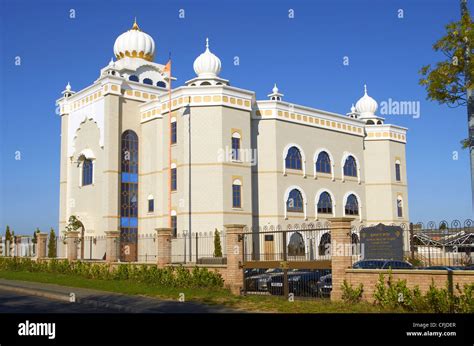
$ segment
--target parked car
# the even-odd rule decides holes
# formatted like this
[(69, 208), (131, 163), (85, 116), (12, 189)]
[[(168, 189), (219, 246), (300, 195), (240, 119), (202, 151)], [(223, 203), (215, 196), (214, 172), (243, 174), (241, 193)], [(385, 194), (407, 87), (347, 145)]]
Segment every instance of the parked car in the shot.
[(474, 265), (470, 265), (465, 267), (464, 266), (464, 270), (474, 270)]
[[(318, 296), (317, 284), (321, 277), (330, 273), (330, 269), (314, 270), (303, 270), (295, 269), (288, 272), (288, 281), (289, 293), (292, 293), (296, 296)], [(272, 276), (268, 284), (267, 284), (269, 292), (273, 295), (283, 295), (284, 273), (280, 273)]]
[(352, 268), (357, 269), (411, 269), (414, 267), (410, 263), (405, 261), (391, 260), (385, 260), (362, 260), (357, 262), (353, 264)]
[(328, 275), (321, 276), (320, 279), (317, 284), (317, 288), (318, 296), (321, 297), (330, 297), (330, 294), (332, 290), (332, 274), (328, 274)]
[(251, 268), (249, 269), (245, 269), (244, 272), (244, 277), (247, 278), (251, 276), (260, 275), (260, 274), (264, 274), (268, 269), (255, 268)]
[(274, 268), (270, 269), (266, 269), (263, 273), (255, 275), (250, 276), (245, 278), (244, 281), (246, 291), (263, 292), (269, 291), (268, 290), (267, 284), (271, 277), (278, 274), (282, 272), (282, 269), (278, 268)]
[(419, 269), (432, 270), (463, 270), (466, 268), (462, 266), (443, 266), (439, 265), (437, 266), (431, 266), (419, 268)]

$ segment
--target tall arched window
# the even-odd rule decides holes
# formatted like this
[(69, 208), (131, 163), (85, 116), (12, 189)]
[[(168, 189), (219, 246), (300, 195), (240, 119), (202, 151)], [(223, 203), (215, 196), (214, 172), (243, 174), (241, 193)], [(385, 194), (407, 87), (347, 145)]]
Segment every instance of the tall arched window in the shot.
[(319, 153), (316, 163), (316, 171), (322, 173), (331, 173), (331, 161), (329, 156), (327, 152), (323, 151)]
[(346, 159), (344, 166), (344, 175), (347, 176), (357, 177), (357, 164), (355, 158), (351, 155), (349, 155)]
[(174, 144), (177, 142), (177, 123), (176, 118), (172, 118), (171, 120), (170, 137), (171, 143)]
[(289, 149), (285, 160), (285, 164), (286, 168), (300, 170), (302, 169), (302, 157), (300, 152), (298, 148), (294, 146), (290, 148)]
[(318, 248), (319, 252), (319, 256), (323, 256), (330, 255), (330, 250), (331, 238), (330, 233), (324, 233), (321, 237)]
[(397, 200), (397, 216), (399, 217), (403, 217), (403, 201), (401, 197), (398, 197)]
[(235, 131), (232, 135), (232, 160), (238, 161), (239, 159), (240, 161), (240, 153), (241, 141), (241, 137), (240, 133), (236, 132)]
[(325, 214), (332, 214), (333, 212), (333, 203), (330, 195), (328, 192), (324, 192), (320, 194), (319, 201), (318, 200), (317, 209), (318, 213)]
[(143, 81), (143, 83), (149, 85), (153, 85), (153, 81), (149, 78), (145, 78)]
[(82, 186), (91, 185), (93, 181), (93, 165), (92, 160), (88, 159), (84, 159), (83, 161), (82, 170)]
[(239, 179), (235, 179), (233, 182), (232, 187), (232, 207), (235, 208), (241, 208), (242, 203), (241, 199), (241, 195), (242, 183)]
[(401, 164), (399, 160), (398, 159), (395, 163), (395, 173), (396, 181), (401, 181)]
[(305, 243), (303, 237), (300, 232), (294, 232), (290, 237), (290, 239), (287, 248), (287, 252), (288, 256), (305, 256)]
[(302, 212), (304, 211), (303, 206), (303, 198), (301, 193), (298, 189), (294, 189), (290, 191), (287, 201), (287, 211), (296, 212)]
[(350, 194), (347, 198), (347, 200), (345, 206), (345, 215), (359, 215), (359, 204), (357, 198), (354, 194)]
[(134, 75), (130, 75), (129, 78), (130, 81), (139, 82), (139, 80), (138, 76)]
[(156, 85), (157, 87), (166, 88), (166, 83), (162, 81), (160, 81), (156, 83)]
[(133, 130), (127, 130), (122, 134), (121, 141), (121, 184), (120, 207), (120, 228), (121, 260), (126, 261), (137, 261), (138, 219), (138, 136)]

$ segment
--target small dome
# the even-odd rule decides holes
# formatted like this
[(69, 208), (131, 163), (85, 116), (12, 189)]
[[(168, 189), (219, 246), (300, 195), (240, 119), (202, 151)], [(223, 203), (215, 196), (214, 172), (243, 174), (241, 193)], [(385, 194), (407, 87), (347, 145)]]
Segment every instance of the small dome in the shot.
[(374, 115), (378, 107), (378, 105), (376, 101), (371, 97), (367, 94), (367, 88), (365, 84), (364, 86), (364, 96), (357, 101), (356, 106), (356, 110), (361, 116)]
[(194, 62), (193, 67), (196, 74), (200, 77), (217, 77), (221, 70), (221, 63), (220, 59), (209, 50), (209, 41), (210, 40), (206, 39), (206, 48), (205, 52), (200, 55)]
[(272, 92), (275, 94), (276, 94), (280, 91), (279, 90), (277, 86), (275, 82), (273, 89), (272, 88)]
[(135, 19), (132, 29), (120, 35), (116, 40), (114, 46), (114, 53), (117, 59), (120, 59), (125, 57), (140, 58), (150, 61), (153, 61), (154, 56), (155, 52), (155, 44), (153, 38), (149, 35), (141, 31), (137, 24)]

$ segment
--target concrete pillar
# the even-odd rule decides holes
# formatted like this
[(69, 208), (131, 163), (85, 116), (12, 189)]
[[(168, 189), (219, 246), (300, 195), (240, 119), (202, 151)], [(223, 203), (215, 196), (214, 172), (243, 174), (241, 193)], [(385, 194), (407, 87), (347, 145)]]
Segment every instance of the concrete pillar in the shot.
[(171, 264), (171, 248), (172, 228), (157, 228), (157, 265), (161, 268)]
[(243, 251), (243, 243), (242, 236), (245, 225), (237, 224), (229, 224), (224, 226), (226, 230), (227, 270), (226, 283), (230, 288), (232, 293), (236, 294), (240, 294), (244, 286), (244, 281), (242, 265)]
[(342, 300), (342, 291), (341, 286), (346, 276), (346, 269), (350, 268), (352, 264), (351, 241), (351, 222), (355, 218), (340, 217), (336, 218), (330, 218), (331, 225), (330, 233), (331, 231), (331, 250), (332, 272), (332, 284), (331, 301)]
[(37, 259), (46, 258), (47, 256), (47, 240), (48, 234), (46, 233), (37, 233), (36, 253), (36, 257)]
[(106, 261), (109, 262), (117, 262), (119, 258), (119, 245), (120, 231), (105, 231), (106, 237)]
[(66, 233), (67, 253), (67, 259), (70, 261), (77, 260), (78, 254), (78, 248), (79, 236), (80, 232), (78, 231), (70, 231)]

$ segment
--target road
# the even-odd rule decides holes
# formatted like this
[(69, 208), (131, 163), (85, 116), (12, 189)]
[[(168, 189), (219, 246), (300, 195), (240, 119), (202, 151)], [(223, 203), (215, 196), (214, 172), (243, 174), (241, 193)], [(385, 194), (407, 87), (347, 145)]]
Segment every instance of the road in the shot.
[(103, 308), (99, 308), (87, 305), (69, 303), (47, 298), (13, 292), (12, 291), (0, 289), (0, 313), (117, 313), (117, 310)]

